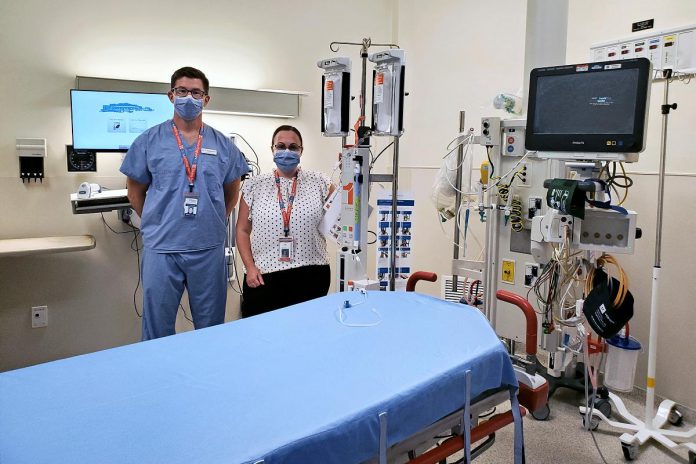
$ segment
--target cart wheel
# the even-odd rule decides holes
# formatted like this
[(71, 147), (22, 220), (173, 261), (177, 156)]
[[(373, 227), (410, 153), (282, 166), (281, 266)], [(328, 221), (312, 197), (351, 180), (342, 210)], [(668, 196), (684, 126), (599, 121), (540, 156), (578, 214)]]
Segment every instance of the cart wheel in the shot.
[[(594, 431), (598, 429), (600, 420), (594, 417), (590, 417), (590, 430)], [(587, 430), (587, 417), (586, 415), (581, 413), (582, 417), (582, 421), (583, 429)]]
[(541, 421), (545, 421), (549, 419), (550, 415), (550, 408), (548, 404), (549, 403), (547, 403), (536, 411), (532, 412), (532, 417), (537, 420)]
[(594, 407), (606, 417), (609, 418), (611, 417), (612, 409), (611, 404), (608, 400), (604, 399), (600, 399), (595, 402), (595, 406)]
[(670, 410), (668, 417), (668, 419), (669, 423), (675, 426), (679, 426), (682, 425), (683, 421), (683, 414), (678, 410), (676, 406)]
[(689, 464), (696, 464), (696, 453), (692, 451), (689, 451), (688, 454), (689, 460)]
[(622, 449), (623, 454), (625, 459), (628, 461), (632, 461), (636, 458), (637, 454), (637, 449), (638, 449), (637, 445), (636, 445), (621, 443)]

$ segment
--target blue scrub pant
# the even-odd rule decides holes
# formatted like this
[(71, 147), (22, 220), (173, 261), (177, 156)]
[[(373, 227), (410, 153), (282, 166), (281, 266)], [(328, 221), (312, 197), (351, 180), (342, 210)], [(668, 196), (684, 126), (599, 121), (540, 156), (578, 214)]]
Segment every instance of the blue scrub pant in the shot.
[(224, 323), (227, 291), (227, 270), (223, 246), (200, 251), (176, 253), (161, 253), (145, 248), (142, 261), (143, 299), (142, 340), (147, 340), (175, 334), (175, 322), (184, 288), (187, 289), (193, 323), (196, 329)]

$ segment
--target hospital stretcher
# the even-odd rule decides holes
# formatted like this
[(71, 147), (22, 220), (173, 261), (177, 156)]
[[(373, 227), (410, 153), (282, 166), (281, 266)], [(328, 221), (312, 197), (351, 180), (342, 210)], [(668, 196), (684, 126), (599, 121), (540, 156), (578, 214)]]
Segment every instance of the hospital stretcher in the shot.
[[(147, 463), (322, 463), (398, 462), (402, 449), (413, 463), (435, 462), (428, 453), (410, 458), (411, 440), (421, 432), (457, 428), (458, 423), (466, 424), (460, 440), (475, 443), (512, 421), (511, 415), (499, 414), (480, 424), (474, 423), (483, 410), (513, 398), (513, 412), (516, 408), (517, 375), (506, 351), (478, 310), (415, 293), (397, 292), (338, 293), (256, 317), (214, 327), (43, 364), (0, 374), (0, 463)], [(457, 436), (436, 449), (454, 450)], [(517, 414), (517, 430), (521, 446), (521, 422)], [(468, 428), (466, 416), (475, 420)]]

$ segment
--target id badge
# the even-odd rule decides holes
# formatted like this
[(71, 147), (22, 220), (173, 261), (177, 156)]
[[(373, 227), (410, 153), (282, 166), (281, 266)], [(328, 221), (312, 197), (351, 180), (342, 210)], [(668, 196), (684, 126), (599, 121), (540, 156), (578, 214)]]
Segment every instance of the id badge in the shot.
[(199, 194), (192, 192), (185, 192), (184, 195), (184, 216), (190, 218), (195, 218), (197, 214), (198, 203), (199, 199)]
[(279, 261), (284, 262), (292, 262), (294, 257), (294, 239), (291, 237), (279, 237)]

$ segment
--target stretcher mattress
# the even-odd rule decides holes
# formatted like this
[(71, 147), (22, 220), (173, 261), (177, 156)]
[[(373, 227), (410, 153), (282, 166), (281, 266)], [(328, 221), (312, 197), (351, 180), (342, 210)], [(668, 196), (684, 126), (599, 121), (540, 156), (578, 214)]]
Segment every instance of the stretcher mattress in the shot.
[[(387, 412), (387, 439), (389, 447), (464, 405), (465, 397), (464, 374), (472, 370), (471, 399), (491, 388), (517, 385), (508, 355), (483, 315), (476, 309), (414, 293), (367, 292), (367, 297), (359, 293), (339, 293), (245, 320), (12, 371), (0, 374), (0, 462), (4, 464), (27, 463), (253, 463), (262, 459), (267, 463), (359, 463), (379, 454), (380, 413)], [(339, 313), (345, 299), (359, 304)]]

